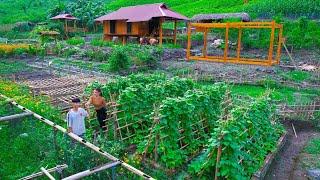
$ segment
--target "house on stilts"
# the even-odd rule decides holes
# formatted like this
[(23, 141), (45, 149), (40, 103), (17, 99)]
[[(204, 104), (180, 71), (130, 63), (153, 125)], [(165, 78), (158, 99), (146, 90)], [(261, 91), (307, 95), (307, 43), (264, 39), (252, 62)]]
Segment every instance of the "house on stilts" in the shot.
[[(176, 44), (177, 28), (177, 21), (188, 21), (188, 18), (178, 13), (171, 10), (163, 3), (157, 3), (155, 4), (149, 4), (126, 7), (123, 7), (118, 10), (106, 15), (99, 17), (95, 21), (103, 24), (103, 39), (106, 40), (111, 41), (113, 37), (119, 37), (124, 45), (127, 41), (128, 37), (151, 37), (155, 38), (159, 40), (159, 44), (162, 45), (164, 37), (171, 37)], [(162, 28), (165, 21), (169, 21), (174, 22), (174, 30), (168, 31)]]

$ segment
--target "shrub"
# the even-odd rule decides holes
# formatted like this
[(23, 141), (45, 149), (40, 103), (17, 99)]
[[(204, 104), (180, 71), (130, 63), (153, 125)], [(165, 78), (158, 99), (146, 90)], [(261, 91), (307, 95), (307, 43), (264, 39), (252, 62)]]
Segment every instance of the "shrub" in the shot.
[(157, 57), (151, 54), (149, 50), (143, 50), (145, 51), (141, 51), (137, 53), (137, 64), (142, 65), (148, 66), (149, 67), (155, 67), (158, 61)]
[(128, 69), (130, 65), (131, 61), (131, 60), (126, 51), (126, 48), (122, 47), (118, 47), (120, 48), (114, 48), (112, 53), (109, 59), (109, 69), (112, 71), (117, 71), (125, 69)]
[(73, 45), (83, 45), (85, 42), (83, 38), (79, 37), (75, 37), (71, 38), (66, 41), (68, 43), (66, 44)]
[(97, 49), (93, 49), (95, 50), (89, 50), (85, 51), (85, 55), (88, 59), (89, 57), (89, 60), (102, 62), (104, 61), (107, 61), (108, 57), (108, 55), (103, 52), (104, 51)]
[(15, 55), (20, 55), (26, 52), (28, 50), (25, 48), (16, 48), (18, 49), (14, 49), (13, 52)]

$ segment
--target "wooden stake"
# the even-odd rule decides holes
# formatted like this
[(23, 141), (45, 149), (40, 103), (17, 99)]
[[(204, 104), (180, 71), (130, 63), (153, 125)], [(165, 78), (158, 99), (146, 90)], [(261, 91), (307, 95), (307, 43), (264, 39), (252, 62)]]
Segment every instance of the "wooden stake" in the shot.
[(295, 68), (297, 68), (297, 66), (295, 62), (287, 48), (286, 44), (284, 42), (282, 43), (289, 57)]
[(213, 179), (218, 180), (219, 166), (218, 168), (219, 165), (222, 152), (222, 149), (221, 144), (218, 148), (217, 157), (216, 161), (215, 174), (215, 178)]
[(297, 137), (297, 136), (295, 128), (292, 122), (292, 126), (296, 139)]

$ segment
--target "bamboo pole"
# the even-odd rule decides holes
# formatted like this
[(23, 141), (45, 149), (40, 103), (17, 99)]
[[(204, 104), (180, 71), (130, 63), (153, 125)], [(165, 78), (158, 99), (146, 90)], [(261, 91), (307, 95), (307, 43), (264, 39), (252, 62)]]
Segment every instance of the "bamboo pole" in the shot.
[(271, 65), (272, 65), (273, 53), (274, 42), (275, 30), (275, 21), (272, 21), (272, 26), (270, 38), (269, 54), (268, 55), (268, 64)]
[(31, 113), (25, 113), (27, 112), (23, 113), (12, 115), (1, 117), (0, 118), (0, 122), (3, 121), (8, 121), (16, 119), (23, 118), (27, 116), (31, 116), (33, 114)]
[(75, 140), (87, 147), (103, 156), (108, 159), (114, 161), (119, 161), (123, 167), (139, 176), (144, 178), (145, 179), (155, 179), (141, 171), (126, 163), (119, 159), (104, 151), (100, 148), (71, 132), (68, 133), (66, 129), (59, 125), (43, 117), (20, 105), (19, 104), (8, 97), (1, 94), (0, 93), (0, 97), (1, 97), (9, 102), (13, 105), (22, 110), (26, 112), (32, 113), (34, 117), (52, 127), (64, 133), (70, 137), (74, 140)]
[(43, 173), (51, 180), (55, 180), (55, 178), (44, 168), (42, 167), (40, 168)]
[(70, 176), (62, 179), (63, 180), (69, 180), (80, 179), (82, 178), (98, 172), (101, 171), (114, 167), (120, 164), (122, 164), (118, 161), (114, 162), (113, 162), (100, 166), (101, 167), (96, 167), (92, 169), (86, 170)]
[[(40, 176), (42, 176), (45, 174), (41, 171), (37, 173), (34, 173), (34, 174), (18, 179), (21, 180), (28, 180), (33, 179)], [(69, 167), (65, 164), (61, 165), (59, 165), (50, 169), (47, 169), (47, 172), (51, 173), (52, 172), (59, 171), (67, 168)]]
[(218, 148), (217, 155), (216, 163), (215, 172), (215, 178), (213, 179), (218, 180), (218, 177), (219, 167), (218, 167), (220, 162), (222, 151), (222, 149), (221, 144)]
[(174, 45), (176, 45), (177, 41), (177, 20), (174, 20)]
[(188, 31), (187, 29), (188, 33), (187, 31), (188, 36), (187, 45), (187, 60), (190, 60), (191, 50), (191, 23), (188, 23)]

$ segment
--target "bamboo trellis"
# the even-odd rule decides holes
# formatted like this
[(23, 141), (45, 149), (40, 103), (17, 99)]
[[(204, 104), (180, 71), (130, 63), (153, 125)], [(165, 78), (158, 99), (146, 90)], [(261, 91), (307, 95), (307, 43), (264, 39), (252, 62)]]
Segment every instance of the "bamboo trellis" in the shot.
[(0, 93), (0, 97), (4, 99), (11, 104), (21, 110), (27, 113), (31, 113), (33, 117), (50, 126), (56, 130), (61, 132), (67, 135), (74, 140), (78, 142), (97, 153), (110, 160), (115, 163), (118, 162), (119, 165), (131, 172), (145, 179), (153, 179), (152, 177), (139, 170), (128, 164), (117, 158), (105, 151), (91, 143), (71, 132), (67, 132), (67, 130), (61, 126), (57, 124), (26, 108), (22, 106), (13, 100), (8, 97), (1, 94)]
[[(283, 40), (282, 36), (283, 30), (283, 25), (275, 23), (275, 21), (270, 22), (241, 22), (229, 23), (231, 22), (225, 23), (189, 23), (188, 28), (188, 34), (187, 57), (188, 60), (200, 60), (218, 62), (228, 63), (245, 64), (260, 65), (269, 66), (277, 64), (280, 62), (281, 50)], [(241, 57), (241, 44), (243, 29), (271, 29), (269, 50), (267, 59), (263, 59), (245, 58)], [(208, 31), (215, 28), (225, 29), (225, 43), (224, 52), (223, 56), (211, 56), (207, 55), (207, 47)], [(204, 46), (202, 56), (191, 56), (191, 29), (195, 27), (197, 32), (203, 32), (204, 36)], [(229, 57), (229, 29), (238, 29), (238, 33), (237, 48), (236, 57)], [(275, 41), (275, 30), (279, 30), (277, 44), (276, 55), (274, 58), (273, 56)]]

